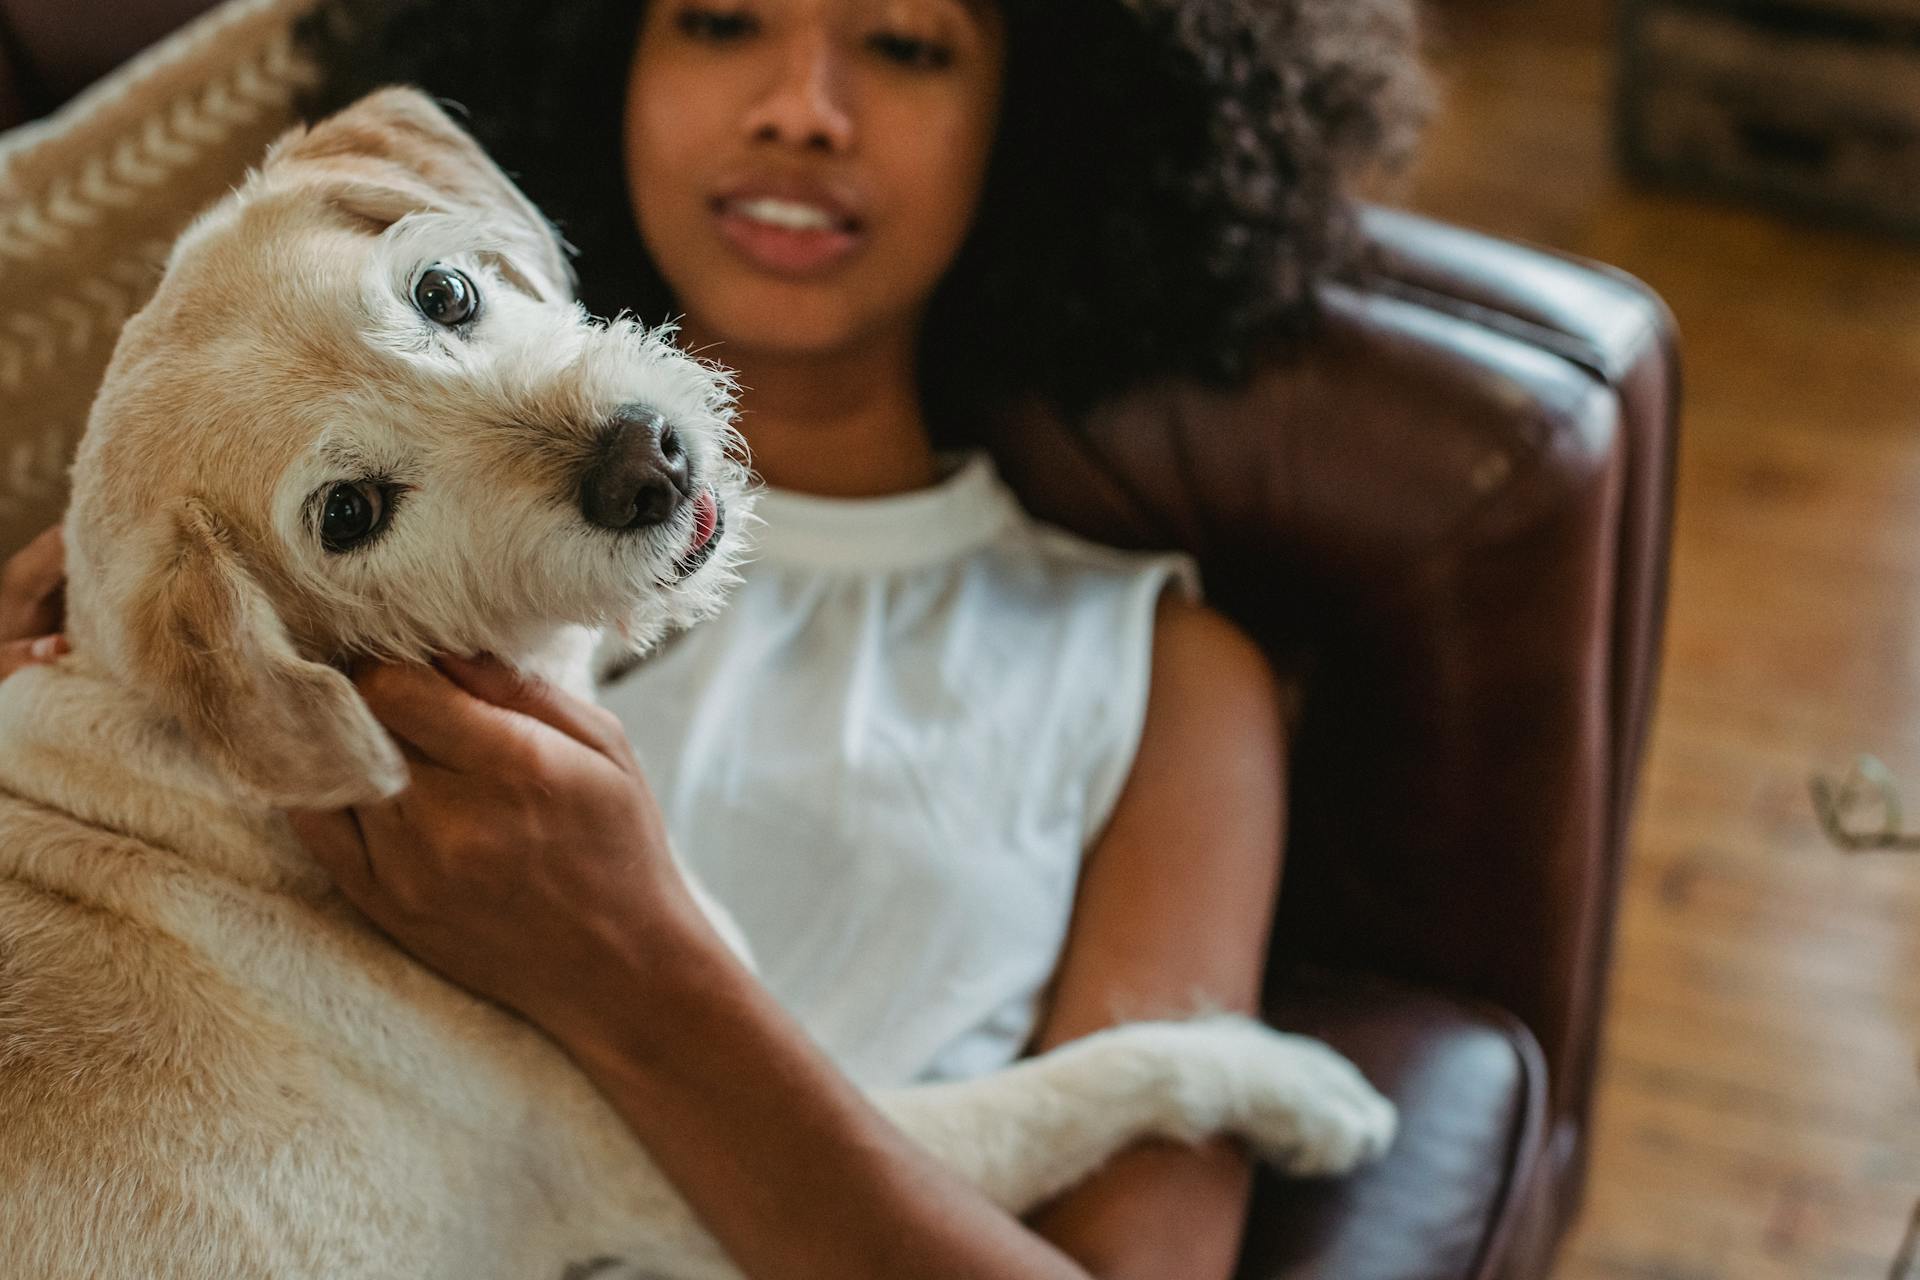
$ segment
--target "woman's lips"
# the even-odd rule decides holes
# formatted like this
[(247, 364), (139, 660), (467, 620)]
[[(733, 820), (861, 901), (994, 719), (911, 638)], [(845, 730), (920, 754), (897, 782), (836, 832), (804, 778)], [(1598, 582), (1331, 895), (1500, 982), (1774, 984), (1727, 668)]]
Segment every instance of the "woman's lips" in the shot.
[(845, 227), (801, 230), (777, 226), (746, 215), (725, 202), (713, 210), (722, 235), (741, 256), (762, 269), (780, 275), (801, 276), (817, 274), (841, 263), (860, 246), (863, 236), (860, 230)]

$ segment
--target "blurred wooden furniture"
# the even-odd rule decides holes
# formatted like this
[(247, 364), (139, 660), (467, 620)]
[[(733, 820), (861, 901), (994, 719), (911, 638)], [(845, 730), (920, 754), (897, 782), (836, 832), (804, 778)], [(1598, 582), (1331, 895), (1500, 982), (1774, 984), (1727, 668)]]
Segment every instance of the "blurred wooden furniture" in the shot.
[(1624, 154), (1638, 174), (1668, 183), (1753, 198), (1781, 208), (1920, 235), (1920, 0), (1624, 0), (1621, 133)]

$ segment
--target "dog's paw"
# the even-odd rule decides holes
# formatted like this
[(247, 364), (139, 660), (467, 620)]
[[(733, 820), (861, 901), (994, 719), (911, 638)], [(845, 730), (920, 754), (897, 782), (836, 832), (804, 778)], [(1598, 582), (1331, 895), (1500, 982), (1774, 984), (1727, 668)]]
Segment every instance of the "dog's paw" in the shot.
[(1276, 1032), (1247, 1019), (1212, 1019), (1237, 1040), (1234, 1077), (1235, 1106), (1226, 1126), (1263, 1158), (1294, 1177), (1318, 1177), (1344, 1174), (1386, 1153), (1397, 1131), (1397, 1110), (1352, 1063), (1325, 1044), (1306, 1037)]

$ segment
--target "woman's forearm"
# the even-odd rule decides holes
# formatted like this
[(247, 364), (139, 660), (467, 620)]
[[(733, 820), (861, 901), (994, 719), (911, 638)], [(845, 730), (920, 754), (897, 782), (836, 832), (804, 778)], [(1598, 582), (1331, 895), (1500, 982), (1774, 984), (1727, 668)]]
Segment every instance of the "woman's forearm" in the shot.
[(356, 673), (357, 688), (385, 728), (409, 747), (410, 787), (399, 797), (335, 813), (288, 815), (304, 843), (355, 906), (428, 966), (544, 1027), (587, 1071), (736, 1264), (754, 1280), (962, 1277), (995, 1280), (1088, 1280), (1071, 1261), (917, 1149), (853, 1089), (723, 944), (674, 864), (663, 822), (617, 720), (547, 684), (524, 680), (496, 662), (443, 657), (435, 667), (377, 663)]
[(690, 937), (664, 961), (659, 938), (645, 943), (648, 955), (625, 957), (631, 995), (555, 1032), (742, 1271), (758, 1280), (906, 1280), (910, 1277), (965, 1277), (981, 1280), (1087, 1280), (1087, 1272), (916, 1147), (865, 1099), (730, 953), (704, 937)]

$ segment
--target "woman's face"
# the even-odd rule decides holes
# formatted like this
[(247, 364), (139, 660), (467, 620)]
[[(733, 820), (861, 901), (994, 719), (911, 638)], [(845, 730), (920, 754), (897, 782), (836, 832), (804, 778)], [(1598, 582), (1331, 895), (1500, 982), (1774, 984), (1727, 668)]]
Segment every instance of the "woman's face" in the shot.
[(996, 126), (1004, 57), (1004, 35), (998, 10), (984, 0), (649, 0), (629, 83), (625, 143), (629, 187), (645, 244), (688, 319), (689, 336), (727, 344), (716, 356), (755, 350), (791, 355), (839, 351), (886, 333), (915, 332), (934, 288), (964, 241), (982, 185)]

